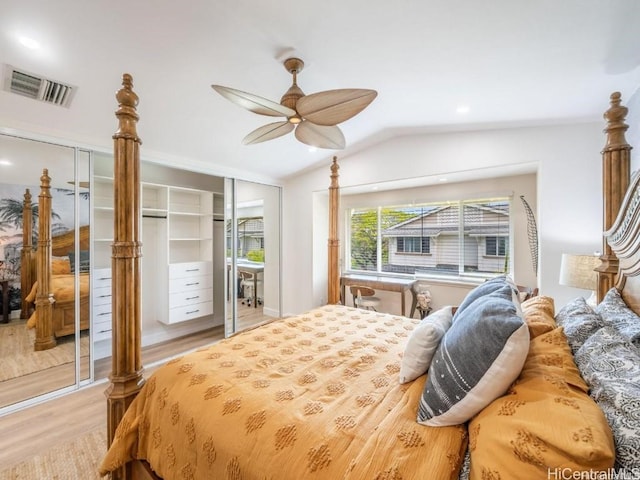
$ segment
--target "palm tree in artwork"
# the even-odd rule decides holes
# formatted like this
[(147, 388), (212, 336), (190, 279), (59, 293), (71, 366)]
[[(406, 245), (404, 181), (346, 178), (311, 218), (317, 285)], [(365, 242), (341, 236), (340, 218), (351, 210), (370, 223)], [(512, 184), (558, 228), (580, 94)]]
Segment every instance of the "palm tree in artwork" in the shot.
[[(4, 198), (0, 200), (0, 231), (5, 231), (10, 228), (21, 229), (23, 228), (23, 202), (14, 198)], [(38, 214), (39, 210), (37, 201), (32, 204), (32, 229), (34, 240), (37, 238)], [(60, 216), (56, 213), (52, 211), (52, 219), (60, 219)]]

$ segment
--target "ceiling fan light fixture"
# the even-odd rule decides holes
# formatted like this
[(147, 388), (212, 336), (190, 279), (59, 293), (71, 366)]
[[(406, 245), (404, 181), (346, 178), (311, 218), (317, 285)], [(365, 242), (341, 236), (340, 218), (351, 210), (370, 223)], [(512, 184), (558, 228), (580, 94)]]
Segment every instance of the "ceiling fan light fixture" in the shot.
[(304, 68), (304, 62), (295, 56), (284, 60), (285, 69), (293, 76), (292, 84), (282, 97), (280, 104), (256, 95), (220, 85), (212, 85), (213, 90), (237, 105), (255, 113), (263, 115), (286, 117), (285, 121), (267, 124), (249, 133), (243, 140), (243, 144), (248, 145), (274, 139), (295, 130), (295, 137), (301, 142), (317, 148), (332, 149), (343, 149), (346, 145), (344, 135), (336, 125), (356, 115), (369, 105), (377, 96), (377, 91), (364, 89), (341, 89), (319, 92), (307, 96), (297, 85), (297, 74)]

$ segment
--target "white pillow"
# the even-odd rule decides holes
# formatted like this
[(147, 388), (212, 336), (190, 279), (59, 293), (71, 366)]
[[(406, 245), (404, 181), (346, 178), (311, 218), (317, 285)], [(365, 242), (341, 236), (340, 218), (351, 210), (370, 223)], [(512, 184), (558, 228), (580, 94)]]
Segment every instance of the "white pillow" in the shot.
[(407, 342), (401, 364), (399, 375), (399, 380), (401, 384), (407, 383), (414, 380), (427, 372), (434, 354), (442, 338), (448, 329), (451, 327), (453, 314), (451, 306), (446, 306), (432, 313), (423, 319), (418, 326), (414, 329)]

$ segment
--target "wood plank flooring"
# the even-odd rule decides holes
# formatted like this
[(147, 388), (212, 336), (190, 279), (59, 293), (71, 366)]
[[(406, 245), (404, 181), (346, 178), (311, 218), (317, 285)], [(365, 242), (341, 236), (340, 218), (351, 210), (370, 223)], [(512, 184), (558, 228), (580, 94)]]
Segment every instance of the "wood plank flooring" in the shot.
[[(0, 417), (0, 469), (25, 460), (35, 455), (43, 453), (54, 445), (71, 440), (99, 428), (106, 428), (106, 398), (104, 393), (108, 386), (106, 378), (111, 368), (111, 358), (96, 362), (95, 374), (96, 382), (92, 385), (37, 405)], [(223, 338), (223, 327), (220, 326), (168, 342), (143, 348), (143, 362), (146, 377), (166, 359), (217, 341)], [(239, 325), (243, 327), (273, 319), (262, 315), (262, 309), (246, 309), (239, 306)]]

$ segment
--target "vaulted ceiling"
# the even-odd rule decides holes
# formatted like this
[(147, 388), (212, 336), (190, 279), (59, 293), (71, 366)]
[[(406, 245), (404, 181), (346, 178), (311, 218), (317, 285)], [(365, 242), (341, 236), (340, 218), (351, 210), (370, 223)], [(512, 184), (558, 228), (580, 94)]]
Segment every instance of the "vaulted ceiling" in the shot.
[[(319, 2), (292, 0), (190, 0), (186, 2), (147, 0), (126, 1), (4, 0), (0, 17), (0, 63), (77, 87), (70, 107), (54, 106), (0, 90), (0, 128), (57, 137), (93, 147), (109, 149), (115, 126), (115, 95), (125, 71), (134, 77), (134, 88), (140, 97), (138, 130), (143, 142), (143, 157), (214, 173), (277, 181), (324, 161), (337, 151), (321, 149), (313, 152), (290, 135), (248, 147), (240, 144), (247, 132), (274, 120), (242, 109), (211, 90), (211, 84), (225, 85), (278, 101), (292, 82), (281, 61), (289, 55), (300, 56), (306, 64), (297, 81), (306, 94), (337, 88), (369, 88), (378, 91), (378, 98), (360, 114), (340, 125), (348, 143), (342, 157), (393, 136), (436, 131), (600, 120), (609, 94), (617, 89), (629, 97), (640, 85), (640, 3), (635, 0), (488, 0), (459, 0), (447, 2), (431, 0), (326, 0)], [(39, 48), (26, 48), (24, 38), (37, 42)]]

